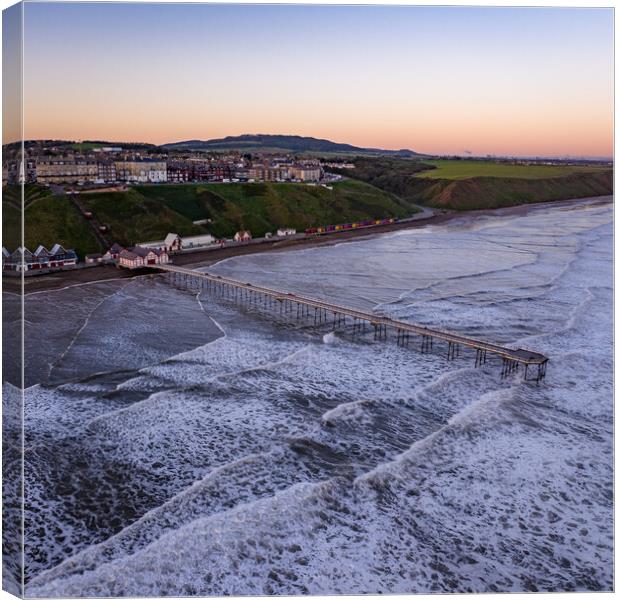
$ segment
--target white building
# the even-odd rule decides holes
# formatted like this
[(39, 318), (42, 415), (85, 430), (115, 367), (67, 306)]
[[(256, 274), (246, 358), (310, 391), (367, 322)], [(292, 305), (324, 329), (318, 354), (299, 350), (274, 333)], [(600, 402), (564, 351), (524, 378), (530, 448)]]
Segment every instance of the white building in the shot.
[(214, 237), (210, 234), (202, 234), (204, 235), (191, 236), (182, 238), (182, 248), (187, 249), (203, 247), (208, 246), (212, 244), (216, 241)]
[(294, 235), (297, 233), (295, 228), (282, 228), (277, 230), (277, 236), (282, 237), (287, 236)]
[(165, 161), (149, 159), (141, 159), (137, 160), (115, 161), (116, 176), (118, 181), (124, 181), (132, 183), (162, 183), (167, 181), (167, 165)]
[(158, 249), (164, 249), (169, 253), (181, 251), (183, 248), (183, 242), (180, 236), (175, 233), (168, 233), (164, 240), (159, 240), (139, 243), (138, 246), (143, 248)]

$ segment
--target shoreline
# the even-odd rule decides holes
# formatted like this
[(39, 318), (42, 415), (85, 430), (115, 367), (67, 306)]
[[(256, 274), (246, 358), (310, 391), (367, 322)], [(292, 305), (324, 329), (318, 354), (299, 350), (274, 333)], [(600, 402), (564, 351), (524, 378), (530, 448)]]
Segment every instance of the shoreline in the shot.
[[(212, 250), (174, 255), (171, 260), (172, 264), (190, 268), (209, 266), (226, 259), (242, 255), (270, 252), (279, 252), (323, 246), (328, 246), (351, 241), (357, 241), (396, 231), (446, 223), (459, 219), (474, 222), (480, 217), (526, 215), (535, 210), (552, 206), (562, 207), (580, 204), (613, 204), (613, 195), (608, 195), (546, 202), (524, 204), (499, 208), (444, 212), (420, 219), (388, 225), (382, 225), (365, 229), (348, 230), (316, 237), (292, 240), (275, 240), (270, 243), (242, 246), (233, 246)], [(119, 279), (131, 278), (144, 275), (144, 272), (133, 272), (110, 265), (103, 265), (96, 268), (61, 272), (24, 279), (25, 296), (35, 292), (51, 291), (63, 288)], [(21, 290), (21, 278), (3, 277), (3, 292), (19, 294)]]
[(504, 216), (525, 215), (534, 210), (554, 206), (569, 206), (583, 203), (592, 204), (613, 204), (613, 196), (596, 196), (556, 201), (524, 204), (500, 208), (480, 209), (469, 211), (453, 211), (437, 213), (425, 218), (389, 225), (385, 225), (364, 229), (351, 230), (325, 235), (319, 237), (294, 240), (283, 240), (267, 245), (232, 247), (192, 254), (173, 256), (172, 264), (190, 268), (210, 266), (223, 260), (243, 255), (267, 252), (279, 252), (325, 246), (329, 246), (352, 241), (358, 241), (397, 231), (447, 223), (459, 219), (473, 222), (482, 217), (493, 216)]

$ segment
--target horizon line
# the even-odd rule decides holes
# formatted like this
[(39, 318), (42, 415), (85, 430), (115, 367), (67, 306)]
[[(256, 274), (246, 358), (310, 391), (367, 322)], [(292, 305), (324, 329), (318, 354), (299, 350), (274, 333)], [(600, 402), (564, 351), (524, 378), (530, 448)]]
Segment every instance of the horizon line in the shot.
[[(3, 143), (2, 147), (17, 143), (40, 142), (46, 141), (69, 142), (77, 144), (90, 142), (94, 143), (120, 144), (124, 143), (135, 145), (143, 144), (160, 148), (164, 146), (193, 141), (200, 142), (211, 142), (215, 140), (223, 140), (229, 138), (237, 138), (245, 136), (269, 136), (296, 137), (352, 146), (361, 150), (376, 150), (390, 152), (411, 152), (424, 157), (446, 157), (457, 156), (462, 158), (479, 159), (565, 159), (600, 160), (615, 161), (614, 155), (558, 154), (509, 154), (495, 153), (477, 154), (466, 151), (460, 152), (446, 152), (440, 153), (424, 152), (407, 148), (394, 149), (369, 146), (357, 146), (348, 142), (335, 142), (328, 138), (319, 138), (312, 136), (289, 133), (285, 134), (261, 133), (244, 133), (237, 135), (229, 135), (221, 137), (204, 139), (196, 138), (188, 138), (171, 142), (158, 143), (139, 140), (112, 140), (83, 138), (79, 139), (61, 138), (41, 138), (17, 139), (13, 141)], [(217, 153), (222, 150), (212, 150)], [(299, 151), (300, 155), (306, 151)], [(341, 154), (347, 154), (344, 150)]]

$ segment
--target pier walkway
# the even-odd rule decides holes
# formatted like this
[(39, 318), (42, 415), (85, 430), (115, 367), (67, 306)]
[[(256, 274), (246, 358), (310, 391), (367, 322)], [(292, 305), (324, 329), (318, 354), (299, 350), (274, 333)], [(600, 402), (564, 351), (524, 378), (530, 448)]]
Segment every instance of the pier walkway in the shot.
[(282, 314), (295, 314), (298, 319), (314, 319), (315, 324), (333, 323), (334, 328), (347, 325), (347, 318), (354, 334), (362, 332), (368, 323), (373, 327), (375, 339), (386, 340), (389, 332), (396, 333), (398, 345), (409, 346), (411, 336), (418, 338), (421, 352), (432, 352), (434, 342), (440, 341), (446, 344), (447, 359), (451, 360), (460, 355), (461, 348), (467, 348), (475, 351), (475, 367), (487, 363), (487, 354), (499, 357), (502, 362), (501, 376), (505, 377), (523, 367), (524, 379), (528, 380), (528, 367), (536, 371), (532, 379), (538, 382), (545, 378), (548, 358), (540, 353), (524, 349), (515, 349), (443, 330), (397, 320), (327, 301), (244, 282), (222, 276), (169, 264), (150, 266), (152, 270), (170, 273), (174, 282), (193, 282), (203, 289), (213, 292), (225, 298), (256, 305), (260, 302), (268, 310), (276, 309)]

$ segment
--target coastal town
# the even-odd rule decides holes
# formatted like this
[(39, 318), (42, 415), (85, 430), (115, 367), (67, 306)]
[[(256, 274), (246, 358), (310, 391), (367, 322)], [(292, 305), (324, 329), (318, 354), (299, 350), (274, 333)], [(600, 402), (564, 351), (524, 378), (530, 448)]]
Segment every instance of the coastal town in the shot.
[[(299, 232), (293, 227), (285, 226), (255, 237), (250, 229), (241, 229), (228, 237), (218, 237), (209, 233), (182, 236), (171, 232), (162, 240), (134, 241), (134, 245), (120, 245), (107, 237), (110, 233), (108, 226), (99, 223), (91, 210), (86, 210), (78, 198), (80, 194), (104, 192), (124, 192), (133, 186), (201, 183), (218, 183), (223, 184), (276, 182), (325, 187), (331, 191), (331, 183), (341, 180), (343, 176), (327, 171), (332, 168), (353, 169), (355, 164), (342, 160), (325, 161), (291, 153), (187, 152), (154, 150), (137, 144), (123, 146), (70, 144), (43, 140), (27, 144), (24, 161), (19, 160), (19, 149), (5, 146), (5, 160), (3, 164), (3, 186), (36, 185), (39, 189), (50, 188), (54, 195), (70, 198), (78, 213), (95, 233), (101, 244), (101, 251), (79, 255), (74, 248), (66, 249), (56, 242), (50, 250), (41, 244), (33, 250), (24, 246), (14, 248), (2, 247), (2, 274), (30, 276), (107, 265), (133, 269), (156, 264), (167, 264), (173, 254), (220, 249), (226, 246), (253, 245), (289, 238), (302, 238), (379, 225), (394, 223), (398, 219), (388, 218), (318, 226)], [(210, 219), (194, 221), (194, 225), (209, 225)]]
[[(100, 146), (85, 150), (78, 143), (73, 146), (48, 144), (41, 142), (28, 146), (24, 162), (16, 157), (5, 160), (3, 167), (3, 184), (34, 183), (47, 186), (54, 185), (97, 186), (109, 184), (143, 184), (209, 182), (233, 183), (242, 182), (285, 182), (314, 183), (339, 177), (327, 174), (319, 159), (301, 158), (288, 154), (277, 155), (243, 154), (238, 152), (216, 153), (190, 152), (159, 152), (116, 146)], [(352, 168), (353, 164), (343, 163), (343, 168)]]
[[(371, 159), (336, 154), (314, 155), (309, 151), (287, 149), (200, 150), (200, 142), (156, 146), (152, 144), (39, 140), (25, 142), (23, 160), (19, 144), (4, 145), (3, 182), (8, 210), (18, 211), (36, 205), (61, 212), (55, 227), (46, 232), (40, 219), (34, 228), (29, 220), (29, 239), (5, 241), (2, 250), (2, 269), (7, 276), (35, 275), (109, 265), (131, 269), (169, 262), (172, 255), (223, 249), (272, 244), (284, 239), (302, 240), (357, 229), (399, 224), (445, 212), (445, 208), (421, 208), (412, 203), (405, 209), (389, 193), (399, 188), (398, 169), (407, 168), (408, 181), (425, 184), (425, 180), (412, 178), (421, 171), (470, 169), (471, 173), (492, 174), (494, 170), (565, 169), (568, 174), (572, 168), (601, 169), (605, 165), (535, 162), (531, 164), (518, 160), (461, 161), (456, 159), (423, 163), (418, 160), (375, 158)], [(126, 231), (110, 211), (110, 205), (144, 215), (149, 224), (138, 231)], [(395, 175), (383, 190), (359, 183), (360, 179), (372, 184), (376, 173), (383, 173), (386, 168)], [(76, 234), (68, 235), (64, 225), (73, 219), (74, 227), (92, 240), (84, 244)], [(307, 205), (321, 197), (321, 214), (306, 218)], [(344, 212), (341, 191), (350, 190), (351, 203)], [(22, 184), (25, 190), (24, 199), (12, 192)], [(258, 206), (263, 205), (268, 215), (257, 217)], [(165, 212), (168, 208), (179, 209), (175, 217)], [(146, 238), (150, 234), (166, 238), (155, 240)], [(344, 222), (335, 221), (340, 217), (352, 219)], [(181, 212), (188, 220), (178, 220)]]

